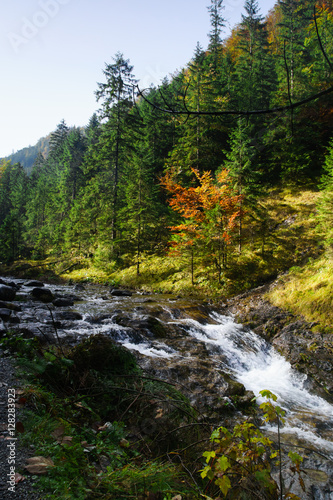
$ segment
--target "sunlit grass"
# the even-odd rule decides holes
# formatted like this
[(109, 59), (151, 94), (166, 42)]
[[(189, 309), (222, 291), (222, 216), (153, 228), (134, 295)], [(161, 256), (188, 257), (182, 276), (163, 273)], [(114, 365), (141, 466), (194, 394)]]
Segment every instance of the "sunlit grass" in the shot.
[(77, 282), (89, 282), (102, 283), (109, 282), (110, 278), (109, 274), (105, 271), (94, 266), (86, 262), (86, 265), (79, 269), (74, 269), (64, 273), (60, 273), (59, 277), (64, 280), (71, 280)]
[(333, 332), (333, 258), (332, 254), (326, 253), (326, 254), (302, 267), (296, 267), (291, 269), (288, 275), (280, 279), (280, 284), (272, 291), (268, 294), (267, 298), (275, 305), (279, 307), (285, 308), (295, 314), (301, 314), (307, 320), (311, 322), (319, 322), (321, 327), (325, 326), (328, 330)]

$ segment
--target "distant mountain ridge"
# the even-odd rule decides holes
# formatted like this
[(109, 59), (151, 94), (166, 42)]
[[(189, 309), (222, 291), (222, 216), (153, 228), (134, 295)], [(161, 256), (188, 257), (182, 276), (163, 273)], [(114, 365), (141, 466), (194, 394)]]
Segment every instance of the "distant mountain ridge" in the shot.
[(46, 158), (48, 154), (49, 150), (49, 143), (51, 134), (47, 135), (47, 136), (40, 139), (38, 141), (34, 146), (29, 146), (22, 149), (5, 158), (5, 159), (10, 160), (13, 164), (20, 163), (28, 173), (30, 173), (38, 153), (42, 153), (42, 155)]

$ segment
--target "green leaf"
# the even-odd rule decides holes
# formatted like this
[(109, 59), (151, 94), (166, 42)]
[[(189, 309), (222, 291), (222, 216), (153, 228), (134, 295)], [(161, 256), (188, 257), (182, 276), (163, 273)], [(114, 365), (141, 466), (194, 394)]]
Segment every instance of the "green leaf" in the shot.
[(294, 464), (298, 464), (302, 462), (303, 462), (303, 457), (301, 457), (298, 453), (290, 451), (288, 454), (289, 457)]
[(226, 496), (228, 492), (231, 487), (231, 483), (229, 477), (224, 475), (216, 480), (215, 484), (219, 487), (223, 494)]
[(205, 477), (208, 477), (209, 480), (212, 480), (214, 478), (214, 474), (210, 466), (206, 466), (201, 472), (201, 476), (204, 480)]
[(277, 401), (277, 396), (270, 391), (268, 390), (263, 390), (259, 392), (262, 397), (266, 397), (268, 399), (272, 399), (273, 401)]
[(203, 453), (203, 456), (206, 457), (206, 463), (208, 464), (211, 458), (215, 458), (216, 456), (216, 455), (215, 451), (207, 451)]
[(220, 434), (218, 429), (217, 429), (213, 431), (211, 435), (211, 440), (218, 439)]
[(230, 467), (230, 463), (227, 457), (225, 456), (223, 456), (219, 458), (217, 462), (220, 470), (224, 472), (225, 471)]

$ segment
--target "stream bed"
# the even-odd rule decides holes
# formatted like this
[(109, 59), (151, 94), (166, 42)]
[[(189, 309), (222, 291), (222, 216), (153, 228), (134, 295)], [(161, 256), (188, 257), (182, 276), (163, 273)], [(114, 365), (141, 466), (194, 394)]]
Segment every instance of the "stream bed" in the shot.
[[(176, 382), (187, 388), (187, 397), (200, 409), (210, 408), (210, 416), (215, 425), (223, 425), (224, 408), (233, 404), (232, 394), (241, 403), (250, 402), (254, 394), (260, 403), (259, 390), (269, 390), (277, 396), (277, 404), (286, 411), (286, 422), (281, 431), (281, 439), (285, 446), (291, 447), (305, 458), (304, 462), (306, 493), (300, 491), (291, 473), (284, 472), (284, 482), (294, 493), (306, 498), (333, 500), (333, 406), (314, 392), (314, 386), (307, 376), (294, 371), (291, 366), (270, 344), (247, 328), (235, 322), (233, 315), (221, 311), (207, 304), (164, 295), (149, 295), (113, 290), (109, 287), (96, 285), (48, 285), (37, 287), (49, 290), (54, 300), (49, 303), (44, 303), (32, 297), (33, 285), (24, 280), (10, 279), (11, 285), (17, 288), (15, 303), (21, 305), (0, 326), (31, 334), (54, 339), (56, 328), (58, 337), (74, 344), (84, 337), (100, 333), (107, 335), (134, 352), (140, 365), (151, 373), (163, 379)], [(271, 426), (265, 429), (270, 436), (276, 437), (277, 429)]]

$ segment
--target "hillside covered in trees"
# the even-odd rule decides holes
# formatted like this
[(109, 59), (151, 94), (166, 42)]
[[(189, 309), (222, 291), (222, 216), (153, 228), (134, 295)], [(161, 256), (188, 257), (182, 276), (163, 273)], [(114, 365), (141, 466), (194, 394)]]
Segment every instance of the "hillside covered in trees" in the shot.
[[(2, 161), (0, 172), (0, 257), (3, 262), (52, 257), (55, 262), (75, 262), (78, 268), (92, 266), (110, 275), (131, 268), (141, 283), (148, 267), (153, 275), (152, 258), (160, 259), (157, 264), (160, 282), (164, 273), (171, 275), (173, 284), (187, 275), (189, 287), (214, 288), (226, 294), (254, 286), (288, 268), (303, 263), (305, 257), (316, 257), (331, 245), (331, 231), (333, 180), (333, 98), (332, 75), (333, 53), (333, 0), (279, 0), (265, 19), (261, 16), (259, 3), (254, 0), (245, 0), (241, 23), (224, 40), (223, 0), (211, 0), (208, 10), (211, 23), (208, 48), (196, 45), (193, 57), (182, 71), (155, 87), (141, 90), (129, 61), (119, 52), (104, 66), (103, 81), (96, 88), (98, 109), (86, 127), (69, 129), (63, 120), (51, 134), (48, 155), (38, 154), (29, 176), (19, 162)], [(312, 192), (311, 206), (305, 202), (296, 210), (280, 198), (280, 212), (277, 218), (277, 204), (272, 204), (286, 188), (299, 193)], [(311, 227), (305, 241), (302, 236), (309, 223)]]
[(45, 159), (48, 155), (49, 149), (49, 141), (50, 135), (42, 138), (33, 146), (29, 146), (17, 151), (11, 155), (1, 160), (10, 160), (11, 164), (20, 163), (28, 173), (31, 173), (32, 168), (38, 155), (38, 154), (42, 154)]

